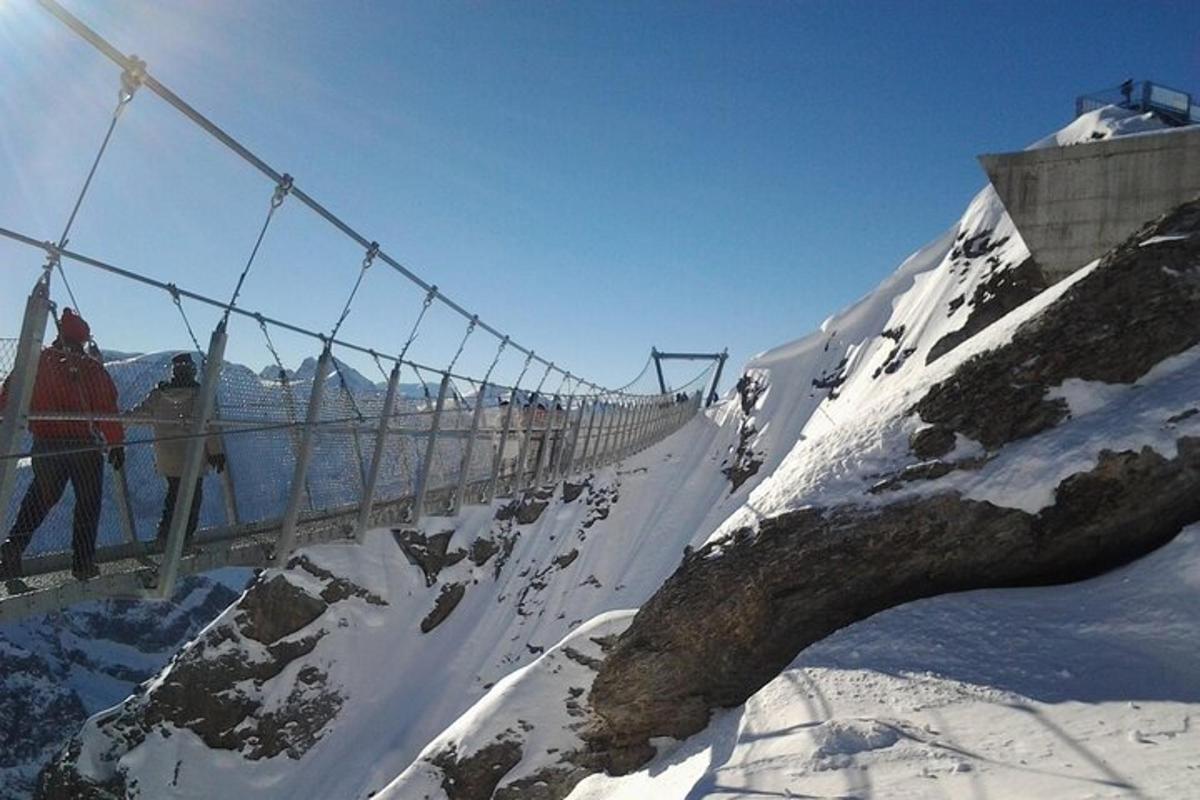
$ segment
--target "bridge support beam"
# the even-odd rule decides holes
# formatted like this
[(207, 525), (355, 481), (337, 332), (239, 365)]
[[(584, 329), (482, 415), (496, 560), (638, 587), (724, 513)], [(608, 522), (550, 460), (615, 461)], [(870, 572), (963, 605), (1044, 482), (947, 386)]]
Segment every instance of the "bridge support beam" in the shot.
[(724, 365), (728, 356), (727, 350), (724, 350), (719, 356), (718, 364), (714, 376), (712, 384), (705, 403), (706, 407), (713, 405), (719, 398), (718, 389)]
[(21, 438), (27, 428), (27, 418), (50, 307), (49, 294), (50, 273), (48, 269), (34, 286), (27, 300), (15, 361), (8, 381), (9, 389), (0, 426), (0, 456), (7, 456), (0, 459), (0, 527), (0, 537), (7, 533), (6, 514), (12, 494), (19, 460), (13, 457), (19, 450)]
[(552, 452), (547, 479), (552, 483), (555, 482), (561, 477), (563, 461), (567, 452), (571, 415), (573, 410), (575, 397), (569, 394), (563, 415), (562, 424), (557, 437), (557, 446)]
[(355, 527), (355, 538), (360, 544), (364, 539), (374, 501), (379, 474), (388, 439), (390, 420), (394, 409), (401, 369), (401, 364), (398, 360), (394, 365), (388, 379), (384, 403), (379, 422), (376, 439)]
[(176, 502), (168, 530), (155, 593), (162, 598), (169, 598), (173, 593), (178, 575), (179, 562), (184, 548), (189, 517), (197, 482), (203, 478), (208, 423), (214, 409), (227, 336), (223, 321), (214, 330), (211, 336), (202, 381), (193, 411)]
[(593, 396), (590, 402), (590, 409), (588, 417), (588, 422), (583, 441), (582, 447), (577, 449), (573, 454), (573, 464), (571, 470), (573, 472), (577, 472), (587, 465), (588, 450), (592, 442), (593, 433), (595, 426), (597, 407), (599, 403), (599, 397)]
[(296, 544), (296, 530), (301, 505), (305, 492), (306, 476), (311, 456), (322, 404), (326, 378), (333, 357), (328, 343), (323, 349), (317, 363), (307, 409), (303, 432), (294, 468), (288, 504), (283, 519), (276, 547), (275, 564), (280, 567), (284, 566)]
[(521, 444), (519, 450), (517, 464), (511, 490), (514, 494), (526, 488), (526, 478), (525, 474), (527, 470), (528, 452), (531, 441), (536, 405), (540, 398), (540, 393), (536, 391), (527, 399), (525, 410)]
[(486, 381), (480, 384), (476, 397), (470, 431), (464, 447), (459, 470), (458, 480), (450, 511), (451, 516), (457, 516), (462, 507), (469, 476), (471, 463), (483, 413), (488, 385)]
[(416, 525), (424, 514), (424, 508), (428, 491), (432, 467), (436, 452), (436, 444), (442, 416), (451, 379), (449, 374), (445, 372), (440, 383), (435, 408), (428, 435), (424, 460), (421, 464), (419, 474), (410, 522)]
[(484, 496), (484, 504), (490, 504), (495, 498), (505, 450), (508, 442), (514, 410), (516, 403), (516, 388), (510, 395), (509, 403), (505, 412), (500, 436), (497, 448), (494, 454), (491, 472)]

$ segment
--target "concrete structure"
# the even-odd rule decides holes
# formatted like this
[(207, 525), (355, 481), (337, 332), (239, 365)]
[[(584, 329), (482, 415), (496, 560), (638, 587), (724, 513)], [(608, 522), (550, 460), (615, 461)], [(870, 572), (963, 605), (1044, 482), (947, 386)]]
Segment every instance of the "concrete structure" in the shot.
[(1010, 153), (980, 156), (980, 160), (1018, 230), (1049, 281), (1057, 281), (1102, 255), (1147, 222), (1200, 193), (1200, 125), (1076, 145)]

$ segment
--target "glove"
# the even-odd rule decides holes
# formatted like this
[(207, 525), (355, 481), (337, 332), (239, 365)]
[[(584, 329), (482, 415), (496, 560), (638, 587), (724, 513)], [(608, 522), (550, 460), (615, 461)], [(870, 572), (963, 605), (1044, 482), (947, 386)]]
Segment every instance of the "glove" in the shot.
[(216, 453), (207, 455), (207, 462), (217, 473), (221, 473), (224, 471), (226, 464), (226, 457), (224, 453)]
[(123, 447), (118, 446), (110, 449), (107, 456), (108, 463), (112, 466), (114, 470), (121, 471), (125, 462), (125, 452)]

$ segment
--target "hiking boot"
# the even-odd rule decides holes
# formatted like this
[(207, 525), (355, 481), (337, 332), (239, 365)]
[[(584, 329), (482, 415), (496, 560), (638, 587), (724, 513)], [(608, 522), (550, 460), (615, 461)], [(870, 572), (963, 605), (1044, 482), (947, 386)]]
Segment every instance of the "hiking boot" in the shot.
[(90, 564), (78, 565), (72, 566), (72, 574), (77, 581), (84, 582), (100, 576), (100, 570), (96, 564), (90, 563)]
[(22, 560), (20, 551), (13, 542), (6, 541), (0, 545), (0, 579), (5, 580), (18, 579), (22, 577)]

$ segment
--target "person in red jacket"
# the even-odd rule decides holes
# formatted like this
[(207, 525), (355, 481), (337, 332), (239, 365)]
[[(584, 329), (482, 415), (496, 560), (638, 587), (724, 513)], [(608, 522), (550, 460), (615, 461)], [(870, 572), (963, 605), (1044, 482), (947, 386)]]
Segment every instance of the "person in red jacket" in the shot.
[[(94, 558), (101, 505), (104, 450), (113, 469), (121, 469), (124, 462), (123, 427), (114, 421), (33, 419), (31, 423), (33, 480), (23, 499), (7, 540), (0, 545), (0, 577), (8, 579), (22, 576), (22, 556), (50, 509), (60, 500), (68, 482), (73, 486), (75, 501), (73, 516), (72, 571), (77, 580), (87, 580), (99, 574)], [(117, 414), (117, 389), (101, 363), (85, 353), (84, 346), (91, 336), (87, 323), (69, 307), (60, 318), (59, 337), (40, 354), (30, 405), (30, 416), (60, 412), (111, 415)], [(0, 409), (7, 403), (7, 380), (0, 394)]]

